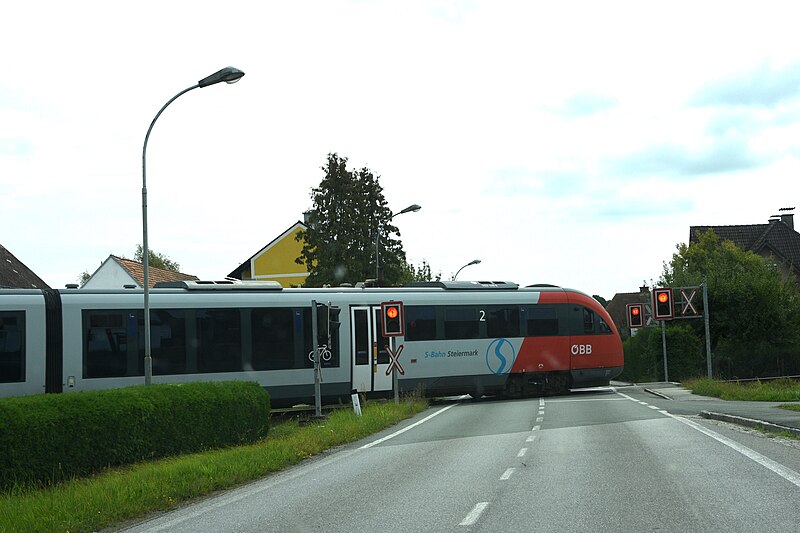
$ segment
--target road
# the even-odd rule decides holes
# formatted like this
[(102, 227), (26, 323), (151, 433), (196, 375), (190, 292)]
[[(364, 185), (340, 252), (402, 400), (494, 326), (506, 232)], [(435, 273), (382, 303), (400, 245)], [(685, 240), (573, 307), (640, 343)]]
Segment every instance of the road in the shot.
[(568, 396), (514, 400), (455, 400), (439, 404), (404, 424), (274, 476), (163, 515), (129, 530), (137, 532), (175, 531), (301, 532), (526, 531), (795, 531), (800, 520), (800, 445), (720, 423), (668, 411), (670, 403), (635, 387), (574, 392)]

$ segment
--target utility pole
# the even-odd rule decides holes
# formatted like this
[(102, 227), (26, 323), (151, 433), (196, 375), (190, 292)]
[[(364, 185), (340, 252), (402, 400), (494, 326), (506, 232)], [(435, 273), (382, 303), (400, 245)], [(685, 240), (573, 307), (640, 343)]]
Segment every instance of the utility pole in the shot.
[(712, 364), (711, 351), (710, 334), (709, 311), (707, 282), (704, 277), (702, 284), (703, 292), (704, 318), (706, 347), (707, 369), (708, 379), (712, 379)]

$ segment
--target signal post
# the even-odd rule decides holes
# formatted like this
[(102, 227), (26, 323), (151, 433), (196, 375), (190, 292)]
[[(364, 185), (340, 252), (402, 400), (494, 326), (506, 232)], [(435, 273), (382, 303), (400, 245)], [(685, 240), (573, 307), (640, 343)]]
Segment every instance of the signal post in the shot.
[(381, 302), (381, 318), (382, 336), (390, 338), (390, 346), (386, 346), (390, 359), (390, 364), (386, 371), (387, 376), (392, 371), (392, 385), (394, 393), (394, 399), (395, 403), (399, 403), (399, 393), (398, 372), (404, 375), (405, 373), (399, 362), (399, 357), (404, 345), (396, 346), (396, 337), (404, 335), (404, 315), (403, 302)]

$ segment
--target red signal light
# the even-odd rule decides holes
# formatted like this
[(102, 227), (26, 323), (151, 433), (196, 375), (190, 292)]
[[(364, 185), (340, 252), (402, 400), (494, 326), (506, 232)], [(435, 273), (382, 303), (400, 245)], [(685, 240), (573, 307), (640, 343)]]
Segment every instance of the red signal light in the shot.
[(628, 324), (630, 328), (639, 328), (644, 326), (643, 321), (643, 308), (642, 304), (627, 304)]
[(657, 320), (671, 320), (674, 316), (672, 288), (666, 287), (653, 290), (654, 314), (654, 318)]
[(381, 302), (382, 318), (382, 334), (386, 337), (400, 336), (404, 335), (404, 327), (403, 306), (402, 302)]

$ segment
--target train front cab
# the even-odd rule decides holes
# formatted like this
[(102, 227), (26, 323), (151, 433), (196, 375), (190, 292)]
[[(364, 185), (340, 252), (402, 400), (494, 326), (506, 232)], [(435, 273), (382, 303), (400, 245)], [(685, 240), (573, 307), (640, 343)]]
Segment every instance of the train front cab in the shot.
[(624, 359), (621, 339), (613, 321), (605, 309), (593, 298), (578, 292), (566, 292), (568, 299), (573, 308), (579, 308), (580, 324), (574, 325), (574, 329), (583, 334), (573, 334), (570, 338), (570, 368), (571, 388), (606, 386), (623, 371)]

